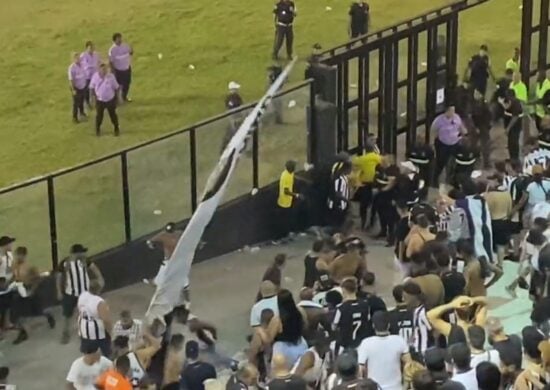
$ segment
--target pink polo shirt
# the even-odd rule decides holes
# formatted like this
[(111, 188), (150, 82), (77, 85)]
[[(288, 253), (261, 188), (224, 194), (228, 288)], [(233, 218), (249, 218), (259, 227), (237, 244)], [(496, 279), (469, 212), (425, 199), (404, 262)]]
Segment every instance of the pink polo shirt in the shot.
[(72, 63), (68, 69), (68, 79), (71, 83), (75, 89), (85, 89), (87, 81), (86, 73), (82, 65), (77, 63)]
[(113, 74), (109, 73), (102, 77), (99, 72), (93, 75), (90, 84), (89, 88), (94, 90), (95, 95), (97, 99), (102, 102), (108, 102), (112, 100), (116, 97), (116, 93), (119, 88), (119, 84)]

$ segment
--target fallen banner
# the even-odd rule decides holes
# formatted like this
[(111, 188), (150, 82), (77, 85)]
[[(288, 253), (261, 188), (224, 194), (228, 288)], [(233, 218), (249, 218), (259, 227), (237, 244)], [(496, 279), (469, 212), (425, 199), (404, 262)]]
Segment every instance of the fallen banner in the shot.
[(146, 315), (147, 319), (151, 321), (156, 318), (161, 319), (176, 306), (181, 303), (181, 291), (189, 285), (189, 275), (197, 247), (205, 230), (218, 206), (223, 198), (225, 191), (240, 157), (246, 146), (247, 139), (257, 127), (258, 122), (275, 94), (285, 81), (296, 61), (295, 58), (283, 71), (270, 87), (266, 93), (242, 123), (225, 148), (216, 166), (209, 177), (199, 204), (178, 242), (165, 269), (158, 279), (155, 293), (152, 298)]

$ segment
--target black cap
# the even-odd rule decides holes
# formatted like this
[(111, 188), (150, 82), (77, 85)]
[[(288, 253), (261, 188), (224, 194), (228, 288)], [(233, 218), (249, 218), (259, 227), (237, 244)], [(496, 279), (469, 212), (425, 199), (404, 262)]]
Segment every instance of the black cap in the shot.
[(0, 247), (5, 246), (16, 241), (16, 239), (12, 237), (7, 236), (4, 236), (0, 237)]
[(193, 340), (186, 342), (185, 350), (185, 354), (187, 358), (191, 359), (195, 359), (198, 357), (199, 353), (199, 346), (197, 342)]
[(73, 254), (87, 253), (88, 249), (81, 244), (75, 244), (71, 246), (70, 253)]

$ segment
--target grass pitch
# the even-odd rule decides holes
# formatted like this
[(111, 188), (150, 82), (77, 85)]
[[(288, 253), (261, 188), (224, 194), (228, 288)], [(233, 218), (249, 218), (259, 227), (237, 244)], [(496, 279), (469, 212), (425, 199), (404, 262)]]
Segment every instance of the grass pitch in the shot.
[[(0, 4), (0, 40), (3, 44), (0, 68), (3, 80), (0, 96), (0, 131), (4, 140), (0, 185), (6, 185), (92, 159), (182, 127), (223, 111), (223, 99), (229, 81), (234, 80), (242, 85), (242, 94), (246, 102), (254, 101), (265, 91), (273, 37), (272, 1), (242, 0), (236, 2), (188, 0), (54, 1), (18, 0)], [(71, 101), (66, 74), (71, 52), (82, 50), (85, 40), (92, 39), (105, 59), (112, 32), (120, 31), (134, 48), (132, 96), (135, 102), (119, 109), (122, 132), (121, 138), (113, 138), (108, 117), (103, 124), (104, 137), (96, 138), (93, 129), (93, 115), (89, 123), (71, 124)], [(61, 254), (77, 239), (89, 245), (94, 252), (124, 242), (119, 162), (110, 161), (56, 180), (59, 245)], [(132, 214), (135, 235), (144, 234), (170, 220), (182, 218), (190, 214), (187, 140), (181, 137), (129, 155)], [(461, 16), (459, 48), (461, 68), (481, 43), (489, 44), (496, 73), (503, 71), (504, 63), (520, 40), (521, 0), (493, 0), (489, 3), (465, 12)], [(20, 237), (43, 268), (49, 268), (49, 237), (45, 186), (41, 185), (0, 197), (0, 221), (4, 232)], [(319, 42), (326, 48), (347, 40), (347, 12), (350, 2), (343, 0), (296, 0), (298, 15), (295, 25), (295, 53), (304, 60), (314, 42)], [(286, 158), (304, 159), (305, 114), (290, 114), (287, 131), (298, 132), (289, 136), (273, 127), (260, 138), (260, 173), (263, 185), (274, 178)], [(449, 2), (445, 0), (371, 0), (372, 30), (390, 25)], [(220, 123), (198, 133), (199, 185), (203, 184), (215, 162), (224, 128)], [(244, 179), (232, 185), (230, 196), (249, 191), (251, 184), (250, 161), (242, 161), (237, 177)], [(292, 73), (291, 82), (301, 81), (303, 63)], [(300, 147), (295, 150), (292, 140), (298, 138)]]

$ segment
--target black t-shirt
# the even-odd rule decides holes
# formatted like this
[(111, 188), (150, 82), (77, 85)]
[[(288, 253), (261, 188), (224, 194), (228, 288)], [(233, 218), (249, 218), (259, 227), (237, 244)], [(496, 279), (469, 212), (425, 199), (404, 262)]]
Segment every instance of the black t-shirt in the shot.
[(456, 296), (464, 295), (464, 291), (466, 283), (463, 274), (453, 270), (445, 273), (441, 275), (441, 280), (443, 284), (445, 293), (445, 303), (450, 303)]
[(522, 345), (520, 337), (516, 335), (511, 335), (505, 340), (492, 343), (493, 348), (499, 352), (500, 359), (509, 362), (513, 362), (516, 367), (517, 368), (521, 367), (522, 361)]
[(372, 316), (375, 312), (380, 311), (387, 311), (387, 308), (385, 303), (380, 297), (375, 294), (367, 293), (363, 291), (359, 291), (357, 294), (358, 299), (366, 301), (370, 308), (370, 315)]
[(304, 259), (304, 264), (305, 270), (303, 286), (311, 288), (314, 286), (315, 281), (317, 281), (319, 277), (318, 271), (315, 265), (317, 260), (319, 256), (308, 253)]
[(196, 362), (185, 365), (182, 371), (181, 378), (180, 382), (182, 389), (189, 390), (204, 390), (204, 386), (203, 382), (208, 379), (214, 379), (217, 377), (216, 372), (214, 366), (208, 363), (202, 362)]
[(269, 390), (306, 390), (307, 385), (305, 380), (301, 377), (296, 375), (291, 375), (284, 378), (274, 378), (267, 384), (266, 389)]
[(414, 145), (411, 149), (407, 156), (408, 160), (409, 160), (415, 164), (420, 165), (427, 165), (433, 160), (434, 156), (434, 151), (430, 145)]
[(227, 110), (231, 110), (236, 108), (242, 105), (243, 101), (239, 94), (235, 92), (227, 95), (225, 101), (225, 105)]
[(390, 311), (389, 310), (390, 333), (394, 335), (399, 335), (406, 341), (407, 345), (413, 333), (413, 313), (406, 307), (397, 307)]
[(277, 16), (277, 22), (284, 24), (292, 24), (295, 16), (295, 6), (293, 1), (279, 1), (275, 6), (273, 13)]
[(406, 217), (402, 217), (397, 223), (395, 229), (395, 238), (396, 242), (395, 249), (395, 254), (398, 258), (399, 256), (399, 244), (404, 242), (405, 238), (406, 238), (410, 231), (409, 223), (409, 219), (407, 215)]
[(471, 79), (476, 80), (486, 80), (489, 76), (489, 57), (485, 55), (483, 56), (476, 54), (471, 59), (469, 64), (471, 71)]
[(337, 331), (337, 344), (345, 348), (357, 348), (363, 339), (374, 334), (370, 316), (370, 307), (366, 301), (362, 300), (352, 300), (346, 301), (339, 305), (336, 311), (333, 323)]
[(359, 2), (354, 2), (351, 6), (349, 12), (351, 19), (351, 25), (355, 28), (359, 28), (365, 26), (368, 21), (369, 6), (367, 3)]
[(334, 387), (333, 390), (353, 390), (359, 388), (363, 381), (363, 379), (355, 379), (350, 381), (344, 382)]
[[(508, 126), (513, 117), (518, 117), (523, 114), (523, 109), (519, 100), (515, 99), (511, 99), (511, 102), (510, 107), (504, 109), (504, 118), (505, 126)], [(518, 120), (515, 122), (515, 126), (521, 126), (521, 122), (522, 121)]]

